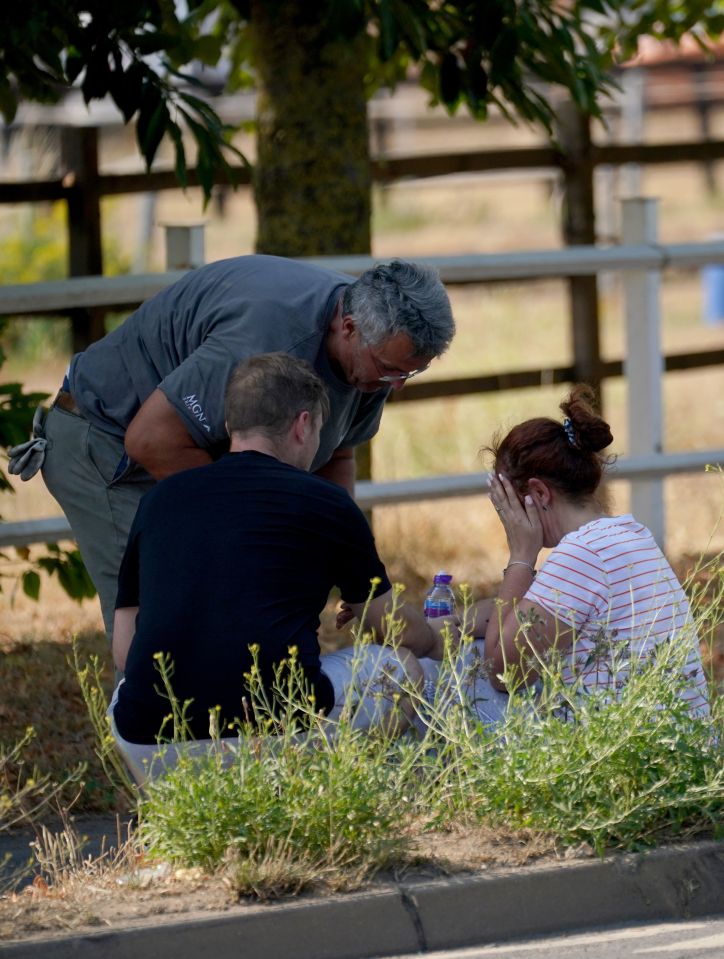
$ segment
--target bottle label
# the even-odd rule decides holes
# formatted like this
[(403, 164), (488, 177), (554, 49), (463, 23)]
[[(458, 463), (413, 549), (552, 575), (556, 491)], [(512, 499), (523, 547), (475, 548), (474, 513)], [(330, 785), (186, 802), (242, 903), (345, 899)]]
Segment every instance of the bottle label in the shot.
[(453, 610), (452, 605), (448, 602), (442, 601), (426, 601), (424, 605), (424, 616), (429, 619), (453, 615)]

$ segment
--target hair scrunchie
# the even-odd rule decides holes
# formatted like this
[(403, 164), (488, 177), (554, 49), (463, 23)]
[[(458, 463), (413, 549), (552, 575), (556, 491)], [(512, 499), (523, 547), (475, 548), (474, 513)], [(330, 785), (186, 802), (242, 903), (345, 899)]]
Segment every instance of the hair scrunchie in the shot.
[(577, 447), (577, 440), (574, 426), (570, 418), (566, 417), (564, 420), (563, 425), (566, 435), (568, 441), (571, 446)]

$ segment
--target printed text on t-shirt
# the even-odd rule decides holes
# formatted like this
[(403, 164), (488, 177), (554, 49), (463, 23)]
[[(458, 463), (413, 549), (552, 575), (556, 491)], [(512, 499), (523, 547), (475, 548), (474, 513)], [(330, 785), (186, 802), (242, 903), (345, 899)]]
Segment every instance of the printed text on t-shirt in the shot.
[(206, 432), (211, 432), (211, 428), (201, 405), (197, 398), (196, 394), (189, 394), (183, 398), (184, 404), (198, 421)]

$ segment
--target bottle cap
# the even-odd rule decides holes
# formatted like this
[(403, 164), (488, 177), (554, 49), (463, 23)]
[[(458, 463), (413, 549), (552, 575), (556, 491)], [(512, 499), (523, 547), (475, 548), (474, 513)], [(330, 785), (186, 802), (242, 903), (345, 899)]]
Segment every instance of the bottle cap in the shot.
[(434, 577), (434, 583), (446, 585), (450, 583), (453, 579), (453, 575), (448, 573), (444, 571), (439, 571)]

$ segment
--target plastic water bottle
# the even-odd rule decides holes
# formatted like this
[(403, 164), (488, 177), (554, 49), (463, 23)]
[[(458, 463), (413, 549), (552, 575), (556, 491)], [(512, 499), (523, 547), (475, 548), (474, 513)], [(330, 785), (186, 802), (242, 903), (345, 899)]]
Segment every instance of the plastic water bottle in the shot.
[(450, 584), (453, 578), (451, 574), (441, 571), (435, 575), (433, 584), (424, 601), (424, 618), (429, 619), (452, 615), (455, 611), (455, 600), (453, 591)]

